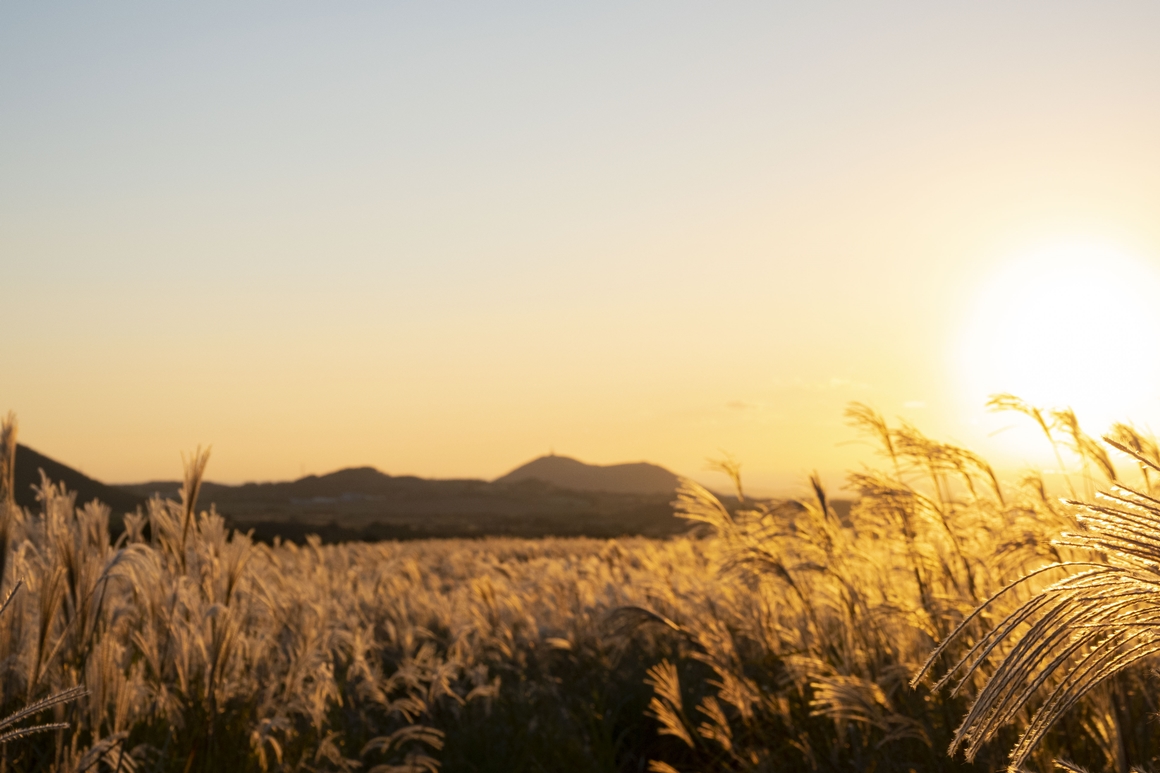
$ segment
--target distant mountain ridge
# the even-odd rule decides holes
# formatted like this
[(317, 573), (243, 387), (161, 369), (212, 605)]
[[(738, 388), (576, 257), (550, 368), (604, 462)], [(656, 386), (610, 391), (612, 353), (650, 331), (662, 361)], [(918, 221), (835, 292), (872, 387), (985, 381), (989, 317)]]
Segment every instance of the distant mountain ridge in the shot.
[[(580, 535), (607, 537), (633, 535), (665, 536), (686, 531), (689, 525), (674, 515), (671, 504), (679, 478), (664, 468), (646, 463), (603, 466), (589, 465), (567, 457), (549, 456), (536, 459), (491, 482), (477, 479), (426, 479), (413, 476), (392, 476), (371, 467), (348, 468), (323, 475), (311, 475), (292, 481), (227, 485), (206, 481), (201, 488), (200, 506), (208, 507), (211, 502), (241, 528), (255, 528), (260, 536), (316, 532), (332, 535), (334, 539), (476, 536), (507, 534), (523, 536)], [(181, 484), (177, 480), (121, 485), (123, 489), (141, 497), (177, 497)]]
[[(203, 481), (198, 509), (216, 506), (232, 527), (251, 531), (255, 538), (268, 541), (278, 538), (302, 543), (309, 534), (319, 534), (325, 542), (362, 540), (483, 537), (505, 535), (522, 537), (579, 536), (602, 538), (629, 536), (667, 537), (687, 532), (690, 524), (674, 514), (672, 502), (679, 477), (662, 467), (644, 462), (603, 466), (586, 464), (570, 457), (551, 455), (532, 460), (492, 482), (475, 479), (426, 479), (413, 476), (391, 476), (372, 467), (347, 468), (323, 475), (311, 475), (292, 481), (229, 485)], [(121, 529), (121, 516), (143, 506), (150, 497), (177, 498), (182, 484), (175, 480), (112, 486), (95, 480), (24, 445), (17, 446), (15, 477), (17, 503), (35, 512), (38, 508), (33, 485), (39, 485), (41, 468), (52, 482), (63, 483), (81, 505), (96, 499), (111, 507), (114, 531)], [(844, 521), (852, 507), (849, 500), (832, 500), (832, 505)], [(718, 494), (724, 506), (731, 511), (744, 504), (733, 497)]]
[[(368, 466), (343, 469), (323, 475), (309, 475), (293, 481), (250, 483), (232, 485), (204, 482), (203, 495), (228, 492), (230, 499), (265, 499), (272, 495), (297, 499), (349, 498), (353, 494), (368, 496), (381, 495), (396, 496), (408, 489), (417, 492), (432, 486), (478, 489), (490, 486), (508, 487), (527, 481), (537, 481), (552, 487), (569, 491), (649, 496), (673, 494), (681, 481), (677, 475), (658, 465), (643, 462), (608, 465), (591, 465), (569, 457), (554, 455), (538, 457), (489, 483), (479, 479), (428, 479), (415, 476), (393, 476)], [(145, 497), (159, 494), (164, 497), (175, 497), (180, 489), (180, 481), (171, 480), (122, 485), (117, 488)]]
[(537, 458), (496, 479), (497, 484), (513, 483), (531, 479), (538, 480), (563, 489), (612, 493), (648, 495), (673, 494), (680, 482), (679, 477), (665, 468), (646, 462), (600, 465), (587, 464), (570, 457), (552, 454)]
[[(414, 476), (392, 476), (371, 467), (347, 468), (323, 475), (311, 475), (292, 481), (229, 485), (203, 481), (198, 508), (216, 507), (234, 527), (254, 532), (255, 537), (269, 541), (276, 537), (301, 541), (310, 533), (321, 534), (326, 541), (471, 537), (491, 535), (616, 537), (634, 535), (662, 537), (685, 532), (689, 525), (674, 515), (671, 504), (678, 477), (663, 468), (645, 463), (603, 466), (589, 465), (567, 457), (548, 456), (531, 461), (495, 481), (472, 479), (425, 479)], [(40, 484), (39, 469), (77, 495), (78, 505), (97, 498), (112, 508), (117, 526), (123, 514), (143, 506), (150, 497), (177, 498), (182, 484), (176, 480), (109, 486), (25, 446), (18, 447), (16, 460), (17, 498), (20, 505), (37, 510), (33, 484)]]
[[(340, 498), (354, 494), (364, 495), (397, 494), (401, 488), (429, 483), (457, 483), (462, 481), (431, 481), (413, 476), (392, 476), (369, 466), (343, 469), (323, 475), (310, 475), (291, 481), (265, 482), (250, 482), (234, 485), (205, 481), (202, 486), (203, 497), (226, 493), (231, 499), (260, 500), (275, 497), (291, 499), (317, 499)], [(176, 497), (182, 484), (178, 479), (129, 484), (122, 484), (118, 487), (147, 498), (156, 494), (169, 498)], [(471, 481), (478, 484), (484, 481)]]

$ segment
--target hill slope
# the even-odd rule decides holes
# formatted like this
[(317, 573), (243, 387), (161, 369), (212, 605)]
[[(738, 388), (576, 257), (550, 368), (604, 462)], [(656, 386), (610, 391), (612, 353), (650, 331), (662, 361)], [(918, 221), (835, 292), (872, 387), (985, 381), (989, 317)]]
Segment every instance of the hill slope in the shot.
[(508, 484), (528, 480), (538, 480), (563, 489), (623, 494), (650, 495), (671, 495), (678, 486), (679, 477), (661, 466), (643, 462), (602, 466), (587, 464), (566, 456), (549, 455), (538, 458), (495, 480), (496, 484)]
[(54, 460), (26, 446), (17, 444), (15, 475), (15, 497), (18, 505), (33, 509), (36, 505), (36, 495), (33, 487), (41, 484), (40, 472), (42, 468), (50, 481), (64, 484), (68, 491), (77, 492), (76, 501), (79, 506), (95, 499), (107, 504), (117, 516), (134, 510), (145, 503), (145, 498), (135, 493), (101, 483), (68, 466)]

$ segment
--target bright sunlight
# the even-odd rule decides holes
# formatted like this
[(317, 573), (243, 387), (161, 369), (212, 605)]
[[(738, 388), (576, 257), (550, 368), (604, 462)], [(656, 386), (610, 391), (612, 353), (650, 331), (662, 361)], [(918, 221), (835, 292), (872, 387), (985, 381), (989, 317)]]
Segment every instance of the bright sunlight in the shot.
[(990, 393), (1012, 392), (1037, 405), (1070, 405), (1090, 426), (1104, 426), (1127, 415), (1144, 416), (1154, 412), (1160, 374), (1154, 354), (1160, 341), (1160, 318), (1155, 307), (1160, 274), (1123, 250), (1099, 244), (1066, 244), (1040, 248), (1017, 256), (990, 277), (979, 294), (964, 332), (960, 362), (967, 399), (979, 406)]

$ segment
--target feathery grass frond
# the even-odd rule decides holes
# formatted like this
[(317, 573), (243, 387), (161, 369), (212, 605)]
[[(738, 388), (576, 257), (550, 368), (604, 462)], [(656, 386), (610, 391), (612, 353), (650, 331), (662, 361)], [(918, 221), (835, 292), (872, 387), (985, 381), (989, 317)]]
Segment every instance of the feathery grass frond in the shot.
[(15, 463), (18, 426), (14, 412), (10, 411), (0, 421), (0, 508), (6, 508), (15, 506)]
[(69, 729), (70, 724), (61, 722), (63, 723), (51, 723), (31, 726), (23, 728), (19, 728), (0, 734), (0, 744), (2, 744), (23, 739), (37, 734), (61, 730)]
[(1131, 424), (1125, 423), (1114, 423), (1103, 439), (1106, 443), (1134, 458), (1139, 465), (1144, 484), (1145, 490), (1151, 492), (1152, 488), (1150, 473), (1160, 470), (1160, 447), (1154, 437), (1139, 430)]
[(723, 451), (721, 458), (707, 460), (708, 469), (714, 471), (720, 472), (728, 476), (734, 487), (739, 502), (744, 502), (745, 498), (740, 471), (741, 467), (741, 463), (731, 454)]
[(1053, 433), (1049, 418), (1045, 417), (1043, 409), (1033, 406), (1017, 396), (1007, 393), (992, 394), (987, 401), (986, 406), (989, 410), (997, 412), (1004, 411), (1012, 411), (1020, 413), (1032, 419), (1044, 434), (1053, 452), (1060, 472), (1063, 476), (1071, 497), (1075, 499), (1077, 495), (1060, 453), (1058, 441)]
[(87, 694), (87, 690), (83, 687), (75, 687), (54, 694), (34, 702), (0, 720), (0, 730), (3, 730), (24, 719), (54, 706), (75, 700)]
[(935, 650), (919, 673), (919, 678), (972, 618), (994, 606), (997, 599), (1017, 585), (1049, 570), (1065, 569), (1073, 572), (1036, 592), (985, 634), (935, 686), (941, 688), (954, 673), (962, 671), (962, 683), (994, 659), (983, 687), (952, 741), (951, 749), (964, 748), (969, 759), (1025, 708), (1033, 708), (1030, 720), (1011, 754), (1011, 770), (1019, 770), (1053, 724), (1096, 686), (1134, 664), (1160, 651), (1160, 501), (1125, 486), (1115, 486), (1109, 494), (1100, 496), (1107, 504), (1068, 503), (1079, 510), (1078, 520), (1083, 530), (1062, 535), (1056, 544), (1091, 555), (1091, 560), (1048, 565), (1005, 587), (982, 605)]
[(678, 738), (691, 748), (695, 745), (688, 721), (685, 717), (679, 677), (675, 666), (666, 659), (650, 669), (644, 683), (653, 688), (655, 694), (649, 704), (648, 714), (660, 722), (660, 733)]
[(197, 502), (204, 476), (204, 472), (209, 460), (211, 448), (207, 448), (203, 451), (200, 445), (188, 458), (183, 453), (184, 481), (180, 494), (183, 509), (181, 546), (183, 550), (187, 542), (190, 529), (193, 523)]
[(844, 414), (848, 424), (864, 432), (877, 440), (886, 456), (891, 460), (896, 476), (900, 475), (898, 453), (894, 443), (894, 434), (882, 416), (870, 407), (858, 402), (851, 402), (847, 407)]

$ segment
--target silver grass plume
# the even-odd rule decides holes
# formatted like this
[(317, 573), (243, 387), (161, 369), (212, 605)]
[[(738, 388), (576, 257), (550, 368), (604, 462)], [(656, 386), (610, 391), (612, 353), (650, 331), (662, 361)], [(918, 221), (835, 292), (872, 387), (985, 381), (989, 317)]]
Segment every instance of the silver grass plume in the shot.
[(0, 422), (0, 507), (12, 507), (15, 503), (15, 459), (17, 439), (17, 424), (15, 414), (10, 411)]
[[(1054, 723), (1095, 688), (1118, 673), (1160, 651), (1160, 500), (1123, 485), (1113, 485), (1110, 491), (1097, 496), (1097, 503), (1065, 502), (1078, 509), (1079, 531), (1064, 534), (1053, 543), (1089, 554), (1091, 560), (1055, 562), (1042, 567), (1009, 584), (987, 599), (936, 647), (911, 683), (917, 684), (968, 626), (1015, 588), (1048, 572), (1065, 571), (1070, 573), (1038, 590), (979, 639), (933, 686), (937, 691), (958, 679), (952, 690), (956, 694), (976, 676), (991, 672), (952, 739), (950, 753), (963, 749), (968, 760), (1026, 708), (1036, 707), (1011, 753), (1009, 771), (1020, 770)], [(1105, 442), (1154, 470), (1160, 470), (1152, 459), (1109, 436)]]
[[(0, 745), (40, 733), (68, 729), (71, 725), (62, 722), (42, 724), (22, 727), (12, 727), (18, 723), (52, 707), (78, 699), (86, 695), (88, 691), (83, 687), (78, 686), (56, 692), (42, 699), (30, 703), (0, 720)], [(23, 580), (19, 580), (7, 595), (0, 608), (0, 619), (8, 609), (13, 599), (23, 586)]]

